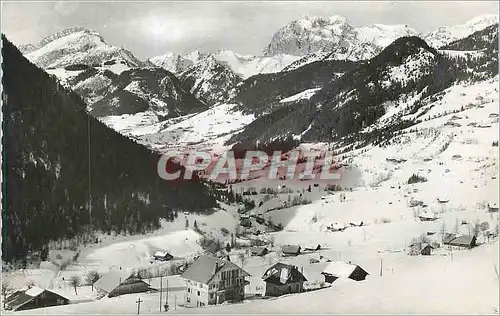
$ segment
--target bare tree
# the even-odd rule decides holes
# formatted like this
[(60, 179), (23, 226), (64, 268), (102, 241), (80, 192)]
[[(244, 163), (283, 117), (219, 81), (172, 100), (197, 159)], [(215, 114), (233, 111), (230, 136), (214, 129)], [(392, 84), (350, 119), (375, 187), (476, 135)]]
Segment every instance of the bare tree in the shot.
[(2, 283), (2, 291), (4, 307), (5, 309), (6, 299), (8, 294), (13, 291), (13, 288), (7, 280), (3, 280)]
[(93, 287), (95, 283), (96, 282), (100, 279), (101, 275), (96, 271), (94, 270), (90, 270), (86, 275), (86, 280), (87, 284), (90, 284), (93, 292)]
[(76, 276), (72, 276), (69, 281), (70, 285), (74, 287), (75, 293), (77, 296), (77, 287), (80, 286), (81, 282), (81, 281), (80, 277)]
[(444, 238), (446, 233), (446, 226), (444, 222), (443, 223), (440, 229), (441, 239), (442, 237), (442, 242), (444, 242)]
[(246, 257), (244, 253), (240, 253), (238, 256), (238, 257), (241, 262), (242, 268), (243, 268), (246, 262)]

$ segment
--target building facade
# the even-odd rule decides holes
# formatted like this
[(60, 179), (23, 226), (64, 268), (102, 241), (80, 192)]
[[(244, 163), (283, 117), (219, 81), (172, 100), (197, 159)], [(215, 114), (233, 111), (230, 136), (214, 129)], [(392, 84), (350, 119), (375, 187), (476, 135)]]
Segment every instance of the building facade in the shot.
[(202, 255), (192, 264), (188, 268), (182, 275), (186, 282), (186, 290), (185, 305), (192, 307), (202, 307), (202, 306), (219, 304), (226, 301), (240, 301), (244, 299), (244, 288), (249, 282), (244, 278), (250, 275), (232, 262), (216, 258), (211, 256)]

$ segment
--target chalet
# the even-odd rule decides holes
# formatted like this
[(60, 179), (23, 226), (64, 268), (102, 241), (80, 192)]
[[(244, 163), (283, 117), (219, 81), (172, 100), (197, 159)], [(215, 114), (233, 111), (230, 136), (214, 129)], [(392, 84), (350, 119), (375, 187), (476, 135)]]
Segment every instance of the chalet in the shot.
[(434, 247), (428, 243), (416, 242), (409, 245), (409, 254), (412, 255), (431, 255), (431, 252)]
[(153, 290), (147, 283), (140, 279), (124, 271), (120, 271), (112, 270), (105, 274), (94, 284), (94, 288), (96, 288), (102, 295), (106, 295), (111, 298), (117, 296), (126, 294), (147, 292)]
[(262, 278), (266, 284), (265, 296), (279, 296), (284, 294), (297, 293), (303, 291), (303, 283), (307, 280), (297, 267), (282, 263), (278, 262), (267, 270), (264, 274)]
[(409, 206), (412, 207), (422, 206), (424, 203), (424, 202), (419, 200), (413, 199), (412, 198), (409, 202)]
[(499, 212), (499, 208), (497, 203), (491, 203), (493, 204), (488, 204), (488, 212), (494, 213), (498, 213)]
[(421, 247), (420, 254), (423, 255), (431, 255), (432, 248), (433, 249), (434, 249), (432, 245), (425, 243), (421, 245)]
[(349, 224), (353, 227), (359, 227), (363, 226), (364, 222), (363, 224), (363, 221), (351, 221)]
[(321, 274), (323, 274), (325, 278), (325, 282), (329, 283), (333, 282), (339, 278), (348, 278), (356, 281), (360, 281), (364, 280), (368, 274), (364, 269), (357, 265), (352, 264), (339, 261), (334, 261), (327, 265)]
[(282, 247), (282, 252), (284, 256), (295, 256), (299, 255), (301, 251), (301, 247), (297, 245), (285, 245), (283, 246)]
[(321, 245), (318, 244), (317, 246), (308, 247), (304, 248), (304, 250), (309, 251), (316, 251), (321, 250)]
[(251, 275), (232, 262), (222, 260), (215, 257), (205, 255), (201, 255), (182, 273), (181, 277), (186, 281), (186, 288), (185, 305), (192, 307), (196, 307), (210, 305), (219, 304), (225, 301), (242, 301), (244, 298), (244, 288), (249, 282), (244, 278)]
[(442, 204), (450, 202), (449, 201), (449, 199), (445, 197), (441, 197), (437, 198), (437, 201)]
[(252, 247), (251, 246), (250, 251), (253, 257), (254, 256), (265, 256), (269, 252), (267, 248), (265, 247)]
[(477, 244), (476, 236), (472, 235), (458, 235), (450, 233), (446, 233), (443, 239), (443, 244), (447, 245), (452, 246), (471, 249), (472, 248), (478, 245)]
[(31, 287), (26, 290), (22, 291), (17, 291), (9, 296), (5, 300), (5, 306), (7, 310), (17, 311), (24, 310), (47, 307), (61, 305), (65, 305), (69, 304), (69, 299), (62, 296), (51, 291), (43, 289), (36, 287)]
[(435, 214), (427, 212), (423, 212), (419, 214), (419, 219), (422, 221), (435, 221), (437, 218)]
[(155, 260), (162, 261), (168, 261), (172, 259), (173, 257), (172, 255), (166, 252), (161, 251), (157, 251), (153, 256)]

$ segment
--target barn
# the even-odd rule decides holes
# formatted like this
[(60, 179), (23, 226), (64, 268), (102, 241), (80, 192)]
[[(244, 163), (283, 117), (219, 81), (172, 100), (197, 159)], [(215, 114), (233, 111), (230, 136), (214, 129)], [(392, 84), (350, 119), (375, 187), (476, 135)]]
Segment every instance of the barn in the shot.
[(356, 281), (360, 281), (364, 280), (369, 273), (359, 266), (354, 264), (338, 261), (334, 261), (327, 265), (321, 274), (323, 274), (325, 278), (325, 282), (329, 283), (333, 282), (339, 278), (348, 278)]
[(265, 256), (269, 252), (267, 248), (265, 247), (252, 247), (251, 246), (250, 251), (253, 257), (254, 256)]
[(6, 298), (5, 302), (5, 306), (7, 310), (17, 311), (24, 310), (69, 304), (69, 299), (66, 298), (54, 292), (36, 287), (32, 287), (23, 291), (17, 291)]
[(470, 249), (477, 246), (477, 241), (476, 236), (472, 235), (458, 235), (450, 233), (447, 233), (444, 238), (443, 240), (443, 244), (457, 247)]
[(297, 245), (285, 245), (283, 246), (282, 247), (282, 252), (284, 256), (295, 256), (299, 255), (301, 251), (301, 247)]
[(93, 286), (100, 292), (109, 297), (113, 297), (126, 294), (146, 292), (152, 290), (148, 284), (142, 280), (138, 278), (134, 277), (129, 273), (121, 271), (116, 271), (112, 270), (101, 277)]

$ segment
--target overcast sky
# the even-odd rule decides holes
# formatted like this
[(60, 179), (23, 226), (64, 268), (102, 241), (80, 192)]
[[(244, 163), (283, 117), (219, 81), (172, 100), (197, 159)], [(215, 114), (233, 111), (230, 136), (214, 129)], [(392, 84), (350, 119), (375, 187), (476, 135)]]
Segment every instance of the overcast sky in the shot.
[(36, 43), (48, 34), (70, 27), (81, 26), (97, 30), (108, 43), (131, 50), (138, 58), (143, 59), (170, 51), (184, 53), (196, 50), (209, 52), (221, 49), (229, 49), (241, 54), (259, 54), (270, 41), (272, 36), (280, 27), (289, 22), (307, 16), (322, 16), (341, 15), (346, 17), (352, 25), (357, 26), (375, 23), (390, 24), (406, 24), (420, 32), (429, 32), (440, 26), (460, 24), (478, 15), (491, 13), (498, 14), (498, 1), (442, 1), (413, 1), (386, 1), (362, 2), (358, 1), (344, 2), (339, 1), (321, 2), (200, 2), (189, 1), (183, 2), (21, 2), (2, 2), (2, 32), (16, 44)]

